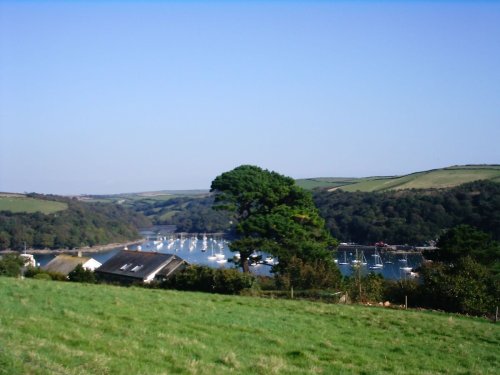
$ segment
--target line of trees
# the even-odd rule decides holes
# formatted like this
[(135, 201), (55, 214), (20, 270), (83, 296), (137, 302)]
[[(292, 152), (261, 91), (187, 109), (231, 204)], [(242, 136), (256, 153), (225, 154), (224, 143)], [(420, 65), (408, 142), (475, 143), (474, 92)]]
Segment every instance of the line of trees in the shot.
[(371, 244), (381, 240), (392, 243), (419, 245), (438, 238), (447, 229), (463, 224), (469, 225), (488, 233), (496, 240), (500, 240), (500, 184), (489, 181), (477, 181), (446, 190), (409, 190), (390, 192), (368, 192), (318, 191), (314, 192), (314, 200), (332, 235), (343, 242), (354, 242), (362, 244)]

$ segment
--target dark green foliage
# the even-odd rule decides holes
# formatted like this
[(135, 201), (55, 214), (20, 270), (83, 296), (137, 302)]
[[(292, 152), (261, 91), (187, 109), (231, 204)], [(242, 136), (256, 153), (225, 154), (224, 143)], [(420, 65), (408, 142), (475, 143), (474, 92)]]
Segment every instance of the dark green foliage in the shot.
[(68, 203), (68, 209), (51, 214), (33, 213), (14, 213), (6, 211), (0, 212), (0, 249), (10, 248), (18, 250), (23, 249), (25, 245), (29, 248), (71, 248), (126, 241), (138, 238), (137, 227), (148, 225), (149, 221), (143, 216), (119, 205), (96, 203), (85, 203), (77, 200), (53, 196), (33, 195), (29, 195), (40, 199), (55, 200)]
[(0, 276), (8, 276), (15, 277), (21, 275), (21, 271), (26, 261), (17, 254), (9, 254), (11, 253), (3, 255), (0, 259)]
[(362, 276), (355, 273), (352, 277), (346, 278), (344, 288), (348, 293), (350, 300), (356, 302), (381, 302), (384, 298), (384, 293), (385, 285), (383, 276), (377, 273), (370, 273), (367, 275)]
[(68, 277), (69, 281), (77, 282), (90, 283), (95, 283), (96, 281), (95, 274), (91, 271), (83, 268), (82, 264), (78, 264), (75, 269), (68, 274)]
[(231, 214), (227, 212), (213, 209), (214, 196), (209, 196), (211, 197), (183, 199), (185, 201), (182, 205), (172, 206), (172, 210), (178, 211), (169, 219), (161, 219), (161, 216), (157, 220), (158, 223), (176, 225), (178, 232), (186, 232), (199, 233), (206, 232), (210, 233), (217, 232), (223, 232), (230, 229), (233, 218)]
[(237, 294), (244, 289), (251, 288), (255, 282), (255, 278), (251, 275), (242, 273), (235, 269), (216, 269), (204, 266), (197, 266), (193, 265), (178, 273), (163, 283), (161, 287), (192, 291), (197, 291), (226, 294)]
[(278, 288), (288, 290), (292, 287), (297, 290), (322, 289), (338, 289), (341, 283), (342, 277), (338, 268), (331, 262), (317, 259), (308, 264), (301, 259), (293, 256), (286, 269), (280, 274), (276, 276), (276, 284)]
[(258, 250), (263, 250), (279, 258), (279, 265), (273, 269), (278, 272), (284, 272), (290, 260), (294, 256), (308, 262), (319, 260), (331, 261), (331, 253), (328, 247), (333, 247), (336, 243), (325, 228), (324, 221), (320, 216), (309, 193), (296, 185), (293, 179), (255, 166), (243, 165), (221, 175), (215, 178), (211, 186), (211, 191), (215, 193), (215, 208), (233, 213), (237, 222), (236, 227), (237, 239), (230, 244), (231, 250), (240, 252), (241, 261), (244, 271), (248, 271), (247, 260), (252, 252)]
[(51, 276), (47, 273), (38, 273), (33, 276), (33, 279), (42, 280), (52, 280)]
[(422, 275), (425, 283), (421, 286), (422, 291), (423, 305), (427, 307), (435, 308), (455, 312), (481, 315), (482, 314), (492, 314), (500, 299), (500, 285), (488, 269), (470, 257), (461, 258), (453, 264), (436, 263), (427, 265), (422, 268)]
[(162, 200), (140, 199), (129, 202), (132, 209), (147, 216), (154, 224), (169, 225), (175, 225), (178, 232), (204, 233), (223, 232), (229, 231), (233, 217), (227, 212), (212, 209), (214, 197), (211, 195), (189, 196), (183, 196)]
[(405, 295), (407, 298), (408, 306), (412, 307), (425, 306), (422, 295), (423, 291), (422, 285), (415, 280), (384, 280), (384, 290), (383, 299), (395, 303), (402, 305), (405, 303)]
[(38, 267), (28, 267), (25, 271), (24, 276), (28, 278), (32, 278), (48, 280), (49, 279), (57, 281), (66, 281), (68, 280), (67, 276), (56, 272), (50, 272), (42, 269)]
[(367, 193), (359, 192), (351, 193), (338, 190), (331, 192), (317, 190), (314, 194), (314, 200), (332, 235), (345, 242), (353, 242), (369, 244), (382, 240), (389, 243), (410, 244), (424, 244), (439, 237), (443, 230), (462, 224), (468, 224), (492, 235), (494, 239), (500, 240), (500, 184), (488, 181), (478, 181), (447, 190), (411, 190), (377, 193)]
[(463, 257), (468, 256), (489, 268), (494, 269), (496, 273), (500, 273), (500, 243), (493, 240), (490, 235), (467, 225), (462, 225), (451, 229), (440, 237), (438, 243), (438, 250), (426, 253), (425, 256), (430, 259), (447, 263), (454, 263)]

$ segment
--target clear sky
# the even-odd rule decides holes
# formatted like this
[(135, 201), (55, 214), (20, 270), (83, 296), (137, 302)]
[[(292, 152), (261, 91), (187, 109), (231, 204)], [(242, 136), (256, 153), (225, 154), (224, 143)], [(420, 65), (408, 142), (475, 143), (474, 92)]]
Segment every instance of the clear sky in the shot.
[(458, 164), (500, 163), (500, 2), (299, 1), (215, 2), (203, 1), (131, 1), (1, 2), (0, 7), (0, 191), (70, 194), (209, 188), (212, 178), (241, 164), (253, 164), (294, 177), (395, 175)]

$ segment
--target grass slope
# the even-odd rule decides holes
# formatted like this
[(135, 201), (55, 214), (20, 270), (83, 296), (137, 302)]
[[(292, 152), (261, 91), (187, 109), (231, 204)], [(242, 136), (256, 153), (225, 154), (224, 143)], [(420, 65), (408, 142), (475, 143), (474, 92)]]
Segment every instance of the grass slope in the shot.
[(68, 208), (67, 204), (62, 202), (58, 202), (38, 199), (22, 196), (16, 195), (0, 195), (0, 211), (23, 212), (29, 213), (40, 212), (48, 214), (64, 210)]
[(402, 176), (373, 177), (361, 178), (314, 178), (297, 180), (298, 185), (307, 189), (322, 188), (339, 188), (343, 190), (352, 192), (357, 191), (367, 192), (391, 190), (412, 189), (428, 189), (433, 188), (438, 189), (454, 187), (465, 183), (480, 180), (489, 180), (500, 182), (500, 165), (469, 165), (467, 166), (457, 166), (414, 173)]
[(500, 365), (500, 328), (484, 320), (427, 312), (387, 310), (379, 308), (266, 299), (132, 288), (0, 278), (0, 374), (169, 374), (176, 373), (199, 374), (302, 374), (306, 373), (341, 374), (496, 374)]

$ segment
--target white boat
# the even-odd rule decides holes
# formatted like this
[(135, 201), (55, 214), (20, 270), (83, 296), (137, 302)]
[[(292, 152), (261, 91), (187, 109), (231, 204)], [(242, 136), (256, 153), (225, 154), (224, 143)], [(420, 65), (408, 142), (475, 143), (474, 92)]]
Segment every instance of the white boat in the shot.
[(219, 259), (216, 261), (218, 264), (222, 264), (227, 263), (227, 259)]
[(274, 265), (274, 258), (271, 256), (267, 256), (264, 261), (265, 263), (270, 265)]
[(212, 244), (211, 249), (211, 254), (212, 255), (208, 256), (208, 260), (217, 260), (217, 258), (215, 254), (214, 255), (213, 246)]
[(361, 252), (361, 257), (359, 254), (357, 248), (356, 250), (355, 257), (351, 262), (351, 266), (356, 268), (362, 266), (367, 265), (367, 262), (363, 252)]
[(347, 261), (347, 253), (348, 252), (344, 251), (344, 260), (340, 262), (337, 263), (340, 265), (348, 265), (349, 263)]
[(376, 249), (374, 255), (373, 253), (374, 259), (374, 264), (370, 266), (369, 265), (369, 269), (379, 269), (383, 268), (383, 263), (380, 255)]

